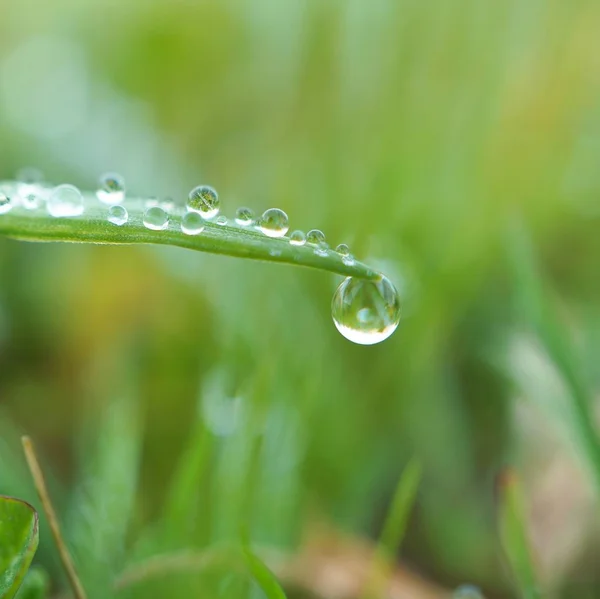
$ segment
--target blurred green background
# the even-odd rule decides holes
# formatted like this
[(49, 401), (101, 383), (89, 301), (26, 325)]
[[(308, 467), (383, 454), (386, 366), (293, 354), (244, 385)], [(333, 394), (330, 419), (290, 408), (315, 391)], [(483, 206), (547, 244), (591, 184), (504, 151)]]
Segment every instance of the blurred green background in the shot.
[[(403, 318), (396, 334), (379, 346), (357, 347), (341, 337), (332, 324), (329, 304), (338, 279), (324, 273), (163, 248), (27, 244), (0, 238), (0, 492), (36, 501), (17, 439), (24, 431), (35, 439), (75, 556), (90, 595), (102, 597), (124, 566), (150, 556), (235, 538), (243, 522), (257, 545), (306, 560), (289, 595), (357, 598), (355, 545), (377, 540), (400, 474), (411, 456), (420, 461), (424, 475), (398, 562), (409, 597), (441, 597), (464, 581), (479, 585), (487, 597), (517, 597), (497, 537), (494, 479), (510, 463), (523, 477), (531, 547), (547, 597), (600, 598), (597, 437), (593, 434), (600, 390), (600, 234), (600, 4), (595, 0), (368, 0), (197, 1), (3, 0), (0, 6), (0, 179), (12, 178), (21, 166), (37, 166), (54, 182), (94, 189), (99, 174), (111, 169), (123, 174), (132, 194), (184, 199), (192, 186), (205, 182), (217, 188), (228, 217), (241, 205), (284, 208), (294, 229), (322, 228), (332, 244), (347, 242), (356, 256), (379, 267), (394, 281), (402, 296)], [(119, 594), (144, 597), (263, 596), (234, 572), (219, 567), (199, 575), (176, 574)], [(37, 561), (50, 571), (56, 594), (65, 586), (46, 530)]]

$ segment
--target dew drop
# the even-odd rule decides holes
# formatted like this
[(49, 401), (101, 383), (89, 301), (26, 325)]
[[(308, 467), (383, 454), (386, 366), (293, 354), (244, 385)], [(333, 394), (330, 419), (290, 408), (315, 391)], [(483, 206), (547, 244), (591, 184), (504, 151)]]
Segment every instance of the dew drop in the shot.
[(109, 208), (108, 215), (108, 221), (118, 226), (121, 226), (128, 222), (128, 212), (124, 206), (118, 205), (114, 205)]
[(324, 233), (320, 230), (316, 229), (312, 229), (307, 233), (306, 237), (306, 241), (311, 244), (317, 245), (321, 243), (325, 242), (325, 237)]
[(348, 245), (341, 243), (343, 244), (339, 244), (336, 248), (336, 252), (343, 256), (347, 256), (351, 253), (350, 252)]
[(33, 167), (25, 167), (20, 169), (17, 173), (17, 180), (21, 183), (25, 185), (38, 185), (42, 183), (44, 179), (44, 175), (40, 170)]
[(8, 213), (11, 209), (12, 207), (12, 203), (10, 197), (7, 196), (4, 192), (0, 191), (0, 215)]
[(303, 231), (299, 230), (296, 230), (291, 233), (290, 238), (290, 244), (292, 245), (301, 246), (305, 244), (306, 242), (306, 237)]
[(145, 211), (143, 217), (143, 223), (146, 228), (153, 230), (163, 230), (168, 227), (169, 219), (167, 214), (160, 206), (152, 206)]
[(235, 217), (235, 221), (238, 225), (245, 226), (251, 226), (254, 222), (254, 216), (255, 218), (254, 212), (250, 209), (246, 207), (241, 207), (237, 209)]
[(84, 211), (84, 202), (82, 194), (75, 186), (68, 184), (64, 184), (56, 187), (51, 192), (47, 202), (47, 209), (49, 214), (54, 217), (72, 217), (81, 215)]
[(350, 277), (346, 278), (339, 286), (334, 294), (332, 302), (332, 315), (335, 325), (340, 333), (347, 339), (355, 343), (363, 345), (370, 345), (378, 343), (388, 338), (397, 328), (400, 318), (400, 305), (398, 293), (387, 277), (382, 276), (376, 281)]
[(176, 207), (175, 201), (170, 197), (166, 197), (165, 199), (160, 202), (159, 201), (159, 206), (165, 210), (165, 211), (170, 212), (174, 211)]
[(41, 206), (42, 200), (40, 196), (35, 193), (29, 193), (21, 197), (21, 202), (23, 206), (26, 210), (33, 210), (37, 209)]
[(220, 207), (220, 202), (216, 190), (209, 186), (203, 185), (194, 188), (189, 192), (187, 206), (187, 210), (198, 212), (205, 219), (212, 219), (218, 215)]
[(187, 212), (183, 217), (181, 223), (181, 229), (184, 234), (189, 235), (198, 235), (203, 231), (204, 227), (204, 220), (200, 214), (192, 211), (193, 212)]
[(224, 226), (228, 224), (228, 220), (226, 216), (223, 215), (219, 215), (215, 220), (215, 222), (217, 225)]
[(289, 228), (288, 216), (283, 210), (276, 208), (272, 208), (265, 211), (260, 220), (259, 227), (262, 233), (270, 237), (276, 238), (284, 236), (287, 232)]
[(104, 203), (110, 205), (114, 205), (123, 202), (125, 195), (125, 182), (122, 176), (116, 173), (104, 173), (99, 180), (99, 187), (96, 193), (99, 200)]
[(465, 584), (460, 586), (454, 591), (453, 595), (453, 599), (484, 599), (484, 596), (481, 591), (477, 586), (469, 584)]

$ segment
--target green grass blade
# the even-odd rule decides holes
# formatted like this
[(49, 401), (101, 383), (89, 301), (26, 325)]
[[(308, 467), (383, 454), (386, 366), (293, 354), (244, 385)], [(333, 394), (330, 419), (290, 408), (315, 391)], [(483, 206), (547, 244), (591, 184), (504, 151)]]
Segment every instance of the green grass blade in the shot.
[(244, 560), (250, 574), (263, 591), (267, 599), (287, 599), (286, 595), (274, 574), (271, 571), (264, 563), (264, 562), (253, 553), (248, 545), (244, 544), (242, 548), (242, 552)]
[[(120, 227), (107, 221), (108, 206), (100, 203), (92, 193), (84, 193), (85, 210), (82, 216), (56, 218), (49, 215), (45, 209), (28, 210), (18, 205), (8, 212), (0, 215), (0, 234), (22, 240), (41, 241), (82, 242), (101, 244), (159, 244), (176, 246), (199, 251), (258, 260), (279, 262), (315, 268), (343, 275), (376, 280), (381, 274), (357, 260), (352, 264), (345, 264), (341, 255), (334, 251), (329, 251), (327, 256), (316, 255), (312, 245), (294, 246), (289, 243), (289, 238), (270, 238), (255, 230), (229, 225), (223, 226), (207, 221), (201, 234), (192, 236), (181, 233), (180, 224), (183, 212), (181, 208), (171, 211), (168, 229), (161, 231), (149, 230), (142, 222), (146, 202), (142, 199), (126, 199), (122, 205), (128, 209), (129, 221)], [(15, 182), (0, 182), (1, 187), (7, 195), (18, 195)]]
[(392, 502), (383, 527), (376, 550), (371, 572), (366, 587), (366, 597), (377, 597), (382, 595), (382, 588), (386, 581), (405, 534), (410, 514), (415, 501), (422, 474), (421, 464), (414, 458), (409, 461), (401, 475), (397, 484)]
[(30, 565), (37, 548), (39, 541), (38, 517), (34, 508), (28, 504), (20, 500), (0, 495), (0, 599), (12, 599), (18, 591)]
[(510, 469), (506, 469), (499, 478), (498, 483), (498, 526), (501, 545), (510, 565), (520, 591), (520, 598), (525, 599), (541, 599), (542, 596), (540, 592), (526, 531), (525, 518), (521, 487), (517, 475)]

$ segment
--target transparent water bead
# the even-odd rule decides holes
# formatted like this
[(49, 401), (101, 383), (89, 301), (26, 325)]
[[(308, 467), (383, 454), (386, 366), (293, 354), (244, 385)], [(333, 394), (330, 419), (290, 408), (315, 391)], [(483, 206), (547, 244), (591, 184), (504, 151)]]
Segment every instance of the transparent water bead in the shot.
[(204, 227), (204, 220), (200, 214), (196, 212), (187, 212), (183, 217), (181, 223), (181, 229), (184, 234), (189, 235), (198, 235), (203, 231)]
[(21, 199), (22, 206), (27, 210), (33, 210), (37, 209), (41, 206), (42, 202), (42, 198), (36, 193), (31, 192), (22, 196)]
[(235, 221), (238, 225), (245, 226), (249, 226), (253, 224), (255, 216), (253, 211), (246, 207), (241, 207), (237, 209), (235, 217)]
[(306, 237), (303, 231), (299, 230), (294, 230), (290, 235), (290, 244), (292, 245), (301, 246), (305, 244), (306, 242)]
[(13, 205), (9, 196), (7, 196), (4, 192), (0, 191), (0, 215), (8, 213), (11, 209), (12, 209)]
[(306, 237), (306, 241), (311, 244), (317, 245), (325, 242), (325, 237), (324, 233), (320, 230), (316, 229), (312, 229), (307, 233)]
[(459, 587), (454, 591), (453, 595), (453, 599), (485, 599), (481, 591), (477, 586), (469, 584), (464, 584)]
[(127, 223), (129, 217), (128, 212), (124, 206), (118, 205), (114, 205), (109, 208), (108, 215), (108, 221), (118, 226), (121, 226)]
[(122, 176), (116, 173), (104, 173), (99, 180), (99, 187), (96, 193), (99, 200), (104, 203), (110, 205), (120, 204), (125, 199), (125, 182)]
[(25, 167), (20, 169), (17, 173), (17, 179), (21, 184), (26, 185), (38, 185), (42, 183), (44, 179), (44, 175), (39, 169), (32, 167)]
[(163, 230), (168, 227), (169, 219), (168, 214), (160, 206), (152, 206), (145, 211), (143, 217), (143, 223), (146, 228), (153, 230)]
[(204, 219), (211, 219), (217, 216), (220, 209), (220, 202), (216, 190), (209, 186), (202, 185), (197, 187), (196, 187), (189, 192), (187, 206), (187, 210), (198, 212)]
[(260, 220), (259, 227), (262, 233), (269, 237), (275, 238), (282, 237), (286, 234), (289, 228), (289, 223), (287, 214), (283, 210), (276, 208), (271, 208), (264, 212)]
[(336, 252), (341, 255), (342, 261), (345, 265), (350, 266), (355, 263), (354, 257), (350, 253), (348, 245), (341, 243), (336, 248)]
[(79, 189), (72, 185), (68, 184), (64, 184), (56, 187), (51, 192), (47, 202), (47, 210), (50, 215), (54, 217), (72, 217), (84, 214), (84, 199)]
[(340, 333), (347, 339), (355, 343), (363, 345), (371, 345), (386, 340), (396, 329), (400, 319), (400, 305), (398, 293), (392, 283), (382, 275), (380, 279), (375, 281), (349, 277), (341, 283), (334, 294), (332, 301), (332, 315), (335, 325)]
[(226, 216), (222, 215), (220, 215), (215, 219), (215, 223), (221, 226), (224, 226), (228, 224), (228, 220)]

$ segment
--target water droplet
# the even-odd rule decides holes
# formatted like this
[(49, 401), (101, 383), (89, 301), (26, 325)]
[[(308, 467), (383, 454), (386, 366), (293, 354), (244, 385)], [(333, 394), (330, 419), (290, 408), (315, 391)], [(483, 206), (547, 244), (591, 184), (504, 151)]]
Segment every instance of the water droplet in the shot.
[(44, 175), (40, 170), (33, 167), (25, 167), (20, 169), (17, 173), (17, 180), (21, 183), (25, 185), (39, 185), (44, 179)]
[(303, 231), (299, 230), (296, 230), (291, 233), (290, 238), (290, 244), (298, 246), (303, 246), (306, 242), (306, 237)]
[(121, 226), (128, 222), (128, 212), (124, 206), (118, 205), (114, 205), (109, 208), (108, 215), (108, 221), (116, 225)]
[(339, 332), (346, 338), (355, 343), (363, 345), (370, 345), (378, 343), (388, 338), (397, 328), (400, 318), (400, 304), (398, 294), (391, 282), (386, 277), (382, 276), (377, 281), (348, 277), (342, 282), (334, 294), (332, 302), (332, 317)]
[(158, 206), (152, 206), (145, 211), (143, 217), (143, 223), (146, 228), (153, 230), (163, 230), (168, 227), (169, 219), (167, 213), (163, 209)]
[(8, 213), (12, 208), (12, 203), (10, 197), (7, 196), (4, 192), (0, 191), (0, 215)]
[(75, 186), (68, 184), (64, 184), (58, 186), (53, 189), (48, 199), (47, 206), (48, 213), (54, 217), (72, 217), (81, 215), (84, 211), (84, 202), (82, 194)]
[(174, 210), (176, 206), (175, 201), (170, 197), (166, 197), (164, 200), (159, 203), (160, 207), (164, 209), (165, 211), (170, 212), (174, 211)]
[(220, 207), (220, 202), (216, 190), (209, 186), (202, 185), (191, 190), (188, 196), (187, 209), (191, 211), (199, 212), (204, 219), (212, 219), (218, 215)]
[(241, 207), (237, 209), (235, 217), (235, 221), (238, 225), (245, 226), (251, 226), (254, 222), (254, 216), (255, 218), (254, 212), (250, 209), (246, 207)]
[(289, 228), (288, 217), (286, 213), (282, 210), (277, 208), (272, 208), (265, 211), (260, 220), (259, 227), (262, 233), (270, 237), (275, 238), (284, 236), (287, 232)]
[(29, 193), (21, 197), (21, 202), (24, 208), (28, 210), (33, 210), (37, 209), (41, 206), (42, 202), (42, 198), (35, 193)]
[(122, 176), (116, 173), (104, 173), (99, 180), (99, 187), (96, 193), (99, 200), (104, 203), (110, 205), (114, 205), (123, 202), (125, 195), (125, 182)]
[(346, 256), (350, 254), (350, 251), (348, 245), (341, 243), (343, 244), (339, 244), (336, 248), (336, 252), (343, 256)]
[(311, 244), (317, 245), (321, 243), (325, 242), (325, 237), (324, 233), (320, 230), (316, 229), (312, 229), (307, 233), (306, 237), (306, 241)]
[(319, 256), (324, 257), (328, 256), (329, 249), (329, 245), (324, 241), (322, 241), (318, 243), (316, 248), (314, 249), (314, 253)]
[(481, 591), (477, 586), (469, 584), (464, 584), (459, 587), (454, 591), (453, 595), (453, 599), (485, 599)]
[(220, 215), (215, 219), (215, 223), (221, 226), (224, 226), (228, 224), (228, 220), (226, 216), (222, 215)]
[(192, 211), (193, 212), (187, 212), (183, 217), (181, 223), (181, 229), (184, 234), (191, 235), (195, 235), (199, 234), (203, 231), (204, 227), (204, 220), (200, 214)]

